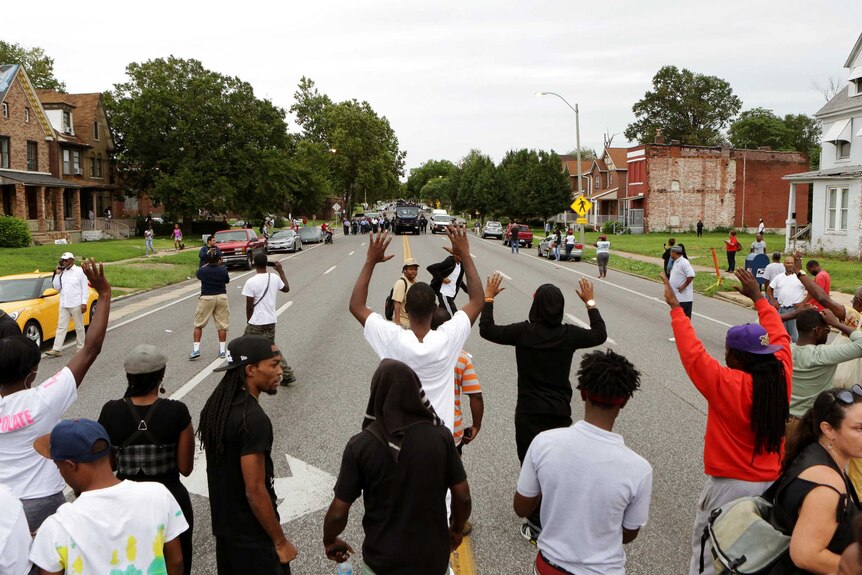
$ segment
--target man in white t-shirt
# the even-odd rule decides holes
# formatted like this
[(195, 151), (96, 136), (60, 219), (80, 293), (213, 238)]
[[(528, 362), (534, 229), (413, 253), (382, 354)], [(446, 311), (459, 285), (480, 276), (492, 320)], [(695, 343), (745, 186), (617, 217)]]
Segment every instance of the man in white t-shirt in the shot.
[[(280, 262), (276, 261), (271, 264), (277, 273), (270, 273), (266, 270), (269, 264), (267, 255), (263, 253), (257, 253), (254, 258), (256, 274), (246, 281), (241, 294), (246, 297), (246, 310), (247, 324), (244, 335), (259, 335), (267, 338), (275, 345), (275, 329), (277, 320), (276, 309), (276, 297), (278, 292), (289, 293), (289, 285)], [(296, 380), (292, 369), (286, 362), (282, 351), (281, 367), (283, 371), (281, 385), (288, 386)], [(283, 350), (283, 346), (278, 347)]]
[[(514, 500), (514, 511), (521, 517), (527, 517), (540, 504), (543, 527), (537, 541), (536, 573), (576, 573), (580, 575), (624, 575), (626, 557), (623, 545), (633, 541), (647, 521), (652, 487), (652, 467), (644, 458), (625, 446), (622, 436), (613, 432), (613, 425), (621, 410), (639, 387), (640, 374), (627, 359), (609, 350), (593, 352), (584, 356), (580, 367), (578, 388), (585, 403), (585, 418), (570, 427), (541, 432), (531, 443), (522, 466)], [(611, 371), (615, 377), (606, 377)]]
[[(384, 232), (371, 236), (365, 263), (356, 282), (350, 301), (350, 311), (364, 328), (365, 339), (380, 359), (397, 359), (412, 368), (419, 378), (426, 395), (436, 412), (450, 430), (454, 432), (454, 395), (453, 374), (460, 352), (470, 333), (471, 327), (481, 312), (484, 302), (481, 290), (471, 289), (469, 302), (436, 330), (431, 330), (432, 315), (437, 305), (434, 290), (425, 282), (416, 282), (406, 294), (405, 304), (411, 330), (405, 330), (366, 307), (368, 289), (375, 266), (392, 258), (384, 252), (392, 239)], [(480, 286), (480, 279), (470, 253), (466, 228), (450, 226), (446, 231), (451, 243), (451, 253), (462, 261), (468, 283), (473, 286)]]
[(799, 336), (796, 326), (795, 314), (791, 314), (798, 307), (804, 303), (808, 293), (795, 272), (793, 256), (788, 256), (784, 261), (785, 273), (779, 275), (772, 279), (767, 289), (767, 299), (778, 311), (781, 316), (787, 314), (792, 315), (794, 319), (786, 319), (782, 317), (785, 327), (794, 344)]
[(70, 321), (74, 320), (75, 325), (77, 349), (82, 349), (85, 342), (85, 334), (83, 314), (87, 312), (87, 307), (89, 299), (89, 290), (88, 281), (81, 268), (75, 265), (75, 256), (70, 252), (66, 252), (61, 255), (58, 267), (55, 270), (52, 279), (52, 287), (60, 292), (58, 322), (53, 347), (46, 355), (54, 357), (62, 356), (62, 348), (64, 344)]
[(32, 541), (22, 503), (14, 496), (9, 488), (0, 483), (0, 574), (7, 575), (26, 575), (31, 570), (31, 563), (29, 559), (30, 546)]
[[(672, 246), (670, 256), (673, 262), (669, 278), (669, 282), (678, 298), (681, 307), (688, 318), (691, 318), (693, 305), (693, 283), (695, 276), (695, 272), (691, 264), (683, 255), (683, 248), (680, 246)], [(673, 337), (669, 341), (676, 341)]]
[(106, 430), (97, 422), (85, 419), (63, 420), (48, 435), (38, 438), (33, 446), (39, 454), (52, 461), (78, 498), (73, 502), (65, 504), (42, 524), (34, 540), (30, 555), (31, 561), (45, 572), (75, 575), (83, 573), (164, 573), (178, 575), (183, 574), (183, 556), (178, 536), (188, 529), (188, 524), (178, 504), (166, 487), (157, 482), (121, 481), (114, 476), (110, 462), (111, 446)]
[(765, 285), (767, 288), (774, 278), (785, 273), (785, 267), (781, 260), (781, 252), (773, 252), (771, 263), (767, 265), (762, 274), (762, 276), (765, 281)]

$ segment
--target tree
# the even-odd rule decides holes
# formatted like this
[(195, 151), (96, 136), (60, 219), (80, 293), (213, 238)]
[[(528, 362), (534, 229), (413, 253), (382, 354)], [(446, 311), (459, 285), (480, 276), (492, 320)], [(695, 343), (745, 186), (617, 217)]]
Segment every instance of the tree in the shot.
[[(580, 149), (581, 153), (581, 159), (584, 160), (595, 159), (598, 157), (594, 149), (582, 146)], [(577, 149), (573, 149), (572, 151), (567, 154), (573, 157), (577, 157)]]
[(546, 219), (552, 215), (561, 212), (568, 206), (571, 195), (571, 189), (565, 175), (561, 169), (561, 161), (556, 153), (523, 149), (508, 152), (500, 164), (499, 169), (500, 192), (498, 192), (497, 202), (504, 206), (503, 213), (518, 220), (525, 220), (532, 217)]
[(47, 56), (42, 48), (36, 47), (28, 49), (16, 43), (10, 43), (0, 40), (0, 64), (19, 64), (23, 66), (32, 84), (38, 89), (54, 90), (60, 92), (65, 92), (65, 84), (56, 79), (54, 75), (54, 59)]
[(204, 68), (200, 61), (171, 58), (129, 64), (126, 69), (129, 81), (115, 86), (106, 96), (106, 103), (115, 135), (119, 174), (132, 191), (146, 193), (188, 222), (203, 209), (213, 213), (223, 213), (228, 210), (258, 216), (286, 205), (290, 199), (290, 144), (284, 118), (285, 112), (268, 101), (256, 98), (250, 85), (234, 77), (227, 77)]
[(811, 169), (815, 170), (819, 169), (820, 161), (820, 139), (822, 131), (821, 125), (814, 117), (803, 114), (789, 114), (784, 116), (784, 122), (787, 132), (787, 139), (786, 144), (789, 149), (794, 149), (808, 155)]
[(490, 157), (474, 149), (469, 152), (459, 163), (458, 175), (454, 195), (453, 206), (456, 210), (470, 212), (478, 211), (482, 214), (488, 214), (495, 215), (501, 213), (504, 205), (499, 193), (500, 187), (498, 182), (497, 169)]
[(721, 78), (694, 73), (686, 69), (681, 70), (674, 66), (663, 66), (653, 78), (653, 90), (646, 92), (643, 98), (632, 106), (637, 120), (628, 126), (624, 133), (626, 138), (644, 143), (652, 142), (658, 129), (667, 140), (680, 140), (683, 144), (698, 145), (718, 145), (722, 140), (722, 131), (741, 107), (741, 101), (733, 92), (729, 84)]
[[(440, 178), (452, 178), (458, 169), (453, 163), (447, 160), (428, 160), (416, 168), (412, 168), (406, 184), (408, 196), (412, 199), (425, 199), (429, 197), (422, 193), (425, 186), (429, 181)], [(447, 196), (444, 200), (448, 203), (452, 198)]]
[(763, 108), (755, 108), (742, 112), (739, 116), (731, 125), (728, 132), (729, 140), (734, 147), (741, 148), (755, 148), (763, 146), (768, 146), (776, 150), (784, 150), (788, 140), (788, 131), (784, 121), (771, 111)]

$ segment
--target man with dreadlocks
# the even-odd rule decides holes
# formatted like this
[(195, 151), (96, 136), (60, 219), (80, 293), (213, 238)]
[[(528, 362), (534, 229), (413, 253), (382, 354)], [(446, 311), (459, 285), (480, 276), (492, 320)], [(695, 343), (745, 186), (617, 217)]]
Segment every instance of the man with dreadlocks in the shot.
[[(686, 316), (666, 276), (662, 274), (665, 300), (671, 309), (672, 326), (682, 364), (689, 378), (708, 403), (704, 453), (705, 485), (701, 493), (692, 536), (692, 555), (689, 574), (713, 573), (712, 561), (707, 560), (701, 569), (702, 534), (712, 510), (741, 497), (760, 495), (779, 477), (786, 422), (788, 417), (793, 367), (789, 336), (778, 313), (762, 295), (757, 281), (747, 269), (737, 269), (735, 274), (741, 285), (734, 288), (752, 301), (759, 316), (760, 324), (748, 324), (731, 327), (726, 334), (725, 367), (707, 353)], [(710, 557), (708, 548), (704, 550), (704, 557)]]
[(296, 549), (283, 533), (277, 512), (273, 463), (270, 455), (273, 441), (273, 430), (271, 421), (258, 403), (260, 394), (276, 395), (282, 377), (281, 354), (277, 346), (263, 336), (248, 335), (235, 339), (228, 344), (227, 363), (213, 371), (227, 371), (200, 412), (199, 435), (206, 454), (208, 483), (213, 532), (216, 538), (217, 568), (219, 575), (273, 575), (290, 573), (289, 562), (297, 556)]
[[(461, 543), (465, 524), (471, 511), (471, 498), (465, 472), (451, 435), (425, 396), (419, 378), (409, 366), (397, 360), (383, 359), (373, 376), (370, 395), (362, 431), (350, 439), (345, 449), (332, 503), (325, 517), (323, 543), (326, 556), (334, 561), (344, 561), (354, 550), (338, 536), (345, 530), (351, 504), (362, 495), (365, 509), (363, 555), (365, 574), (390, 574), (443, 575), (449, 572), (449, 556)], [(451, 515), (447, 530), (446, 490), (452, 492)]]
[(584, 419), (570, 427), (542, 432), (532, 442), (524, 459), (514, 499), (514, 510), (519, 517), (528, 517), (538, 505), (542, 507), (543, 528), (537, 543), (539, 549), (534, 570), (541, 575), (562, 575), (566, 573), (579, 573), (601, 575), (624, 575), (626, 557), (622, 545), (633, 541), (647, 521), (652, 487), (652, 467), (644, 458), (625, 446), (622, 436), (613, 432), (613, 425), (621, 410), (639, 388), (640, 372), (624, 357), (609, 350), (593, 352), (584, 356), (578, 374), (580, 395), (585, 404)]

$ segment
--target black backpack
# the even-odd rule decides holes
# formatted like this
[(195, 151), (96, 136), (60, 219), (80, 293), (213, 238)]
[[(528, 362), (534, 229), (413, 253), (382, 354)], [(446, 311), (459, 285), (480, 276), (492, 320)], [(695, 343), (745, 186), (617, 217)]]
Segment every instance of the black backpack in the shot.
[[(384, 315), (387, 320), (392, 320), (394, 316), (395, 302), (391, 299), (394, 291), (394, 285), (385, 300)], [(399, 281), (404, 281), (405, 285), (405, 290), (406, 292), (407, 285), (406, 280), (402, 277)]]

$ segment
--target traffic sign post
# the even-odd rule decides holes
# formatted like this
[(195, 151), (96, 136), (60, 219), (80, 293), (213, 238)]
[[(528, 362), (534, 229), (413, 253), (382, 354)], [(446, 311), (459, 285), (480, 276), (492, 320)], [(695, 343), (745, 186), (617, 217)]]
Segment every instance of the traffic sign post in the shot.
[(580, 216), (575, 222), (581, 226), (580, 232), (581, 242), (583, 244), (585, 240), (584, 236), (585, 234), (585, 230), (584, 226), (588, 223), (586, 216), (592, 207), (592, 203), (586, 198), (583, 196), (579, 196), (570, 206), (574, 212)]

